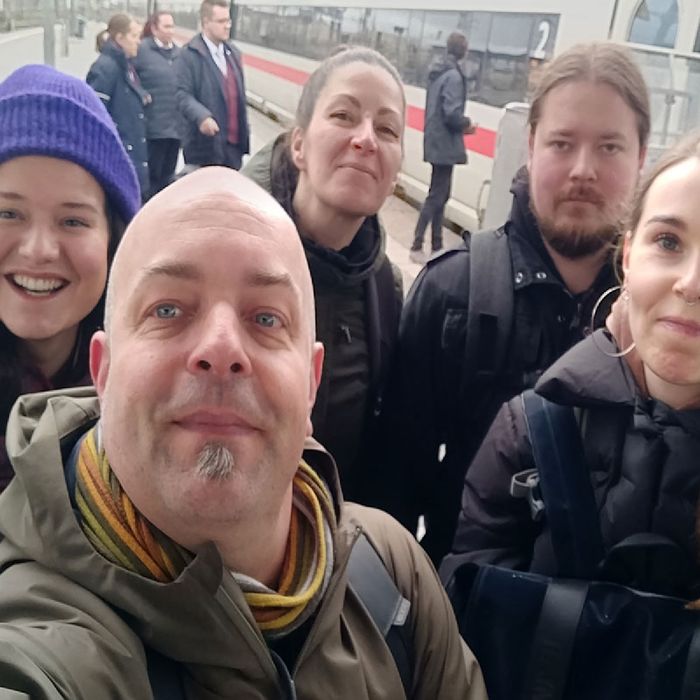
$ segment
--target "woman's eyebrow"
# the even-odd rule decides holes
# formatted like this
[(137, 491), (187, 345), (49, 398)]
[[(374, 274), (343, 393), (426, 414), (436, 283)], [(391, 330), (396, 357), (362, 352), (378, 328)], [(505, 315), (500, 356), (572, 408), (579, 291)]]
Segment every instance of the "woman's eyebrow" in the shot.
[(673, 226), (684, 230), (688, 228), (686, 224), (681, 218), (671, 215), (655, 215), (646, 220), (645, 224), (650, 224), (659, 223)]

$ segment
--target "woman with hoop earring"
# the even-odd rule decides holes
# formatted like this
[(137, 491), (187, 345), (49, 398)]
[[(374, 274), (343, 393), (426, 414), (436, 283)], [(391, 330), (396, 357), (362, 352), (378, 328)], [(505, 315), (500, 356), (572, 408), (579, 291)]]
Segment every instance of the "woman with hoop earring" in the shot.
[[(644, 179), (633, 203), (628, 230), (620, 245), (622, 272), (621, 293), (603, 329), (597, 330), (566, 353), (539, 379), (534, 392), (554, 403), (573, 407), (581, 434), (584, 455), (599, 516), (604, 555), (599, 567), (605, 581), (617, 545), (634, 535), (651, 533), (671, 543), (676, 554), (672, 577), (651, 575), (633, 585), (656, 593), (693, 598), (700, 597), (700, 583), (695, 526), (700, 480), (700, 237), (700, 133), (696, 133), (670, 150)], [(497, 565), (549, 575), (558, 575), (545, 518), (534, 521), (527, 501), (510, 495), (512, 476), (535, 466), (521, 401), (519, 396), (504, 404), (467, 473), (462, 498), (462, 508), (453, 548), (461, 561)], [(605, 305), (598, 303), (594, 314)]]

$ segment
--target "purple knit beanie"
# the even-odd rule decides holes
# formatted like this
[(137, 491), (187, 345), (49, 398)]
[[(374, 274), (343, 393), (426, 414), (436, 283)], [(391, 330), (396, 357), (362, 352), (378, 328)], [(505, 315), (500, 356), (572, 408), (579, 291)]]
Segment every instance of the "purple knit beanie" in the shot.
[(129, 222), (141, 205), (138, 179), (109, 113), (95, 93), (85, 82), (44, 65), (27, 65), (16, 70), (0, 84), (0, 164), (18, 156), (35, 155), (49, 156), (74, 162), (87, 170), (102, 187), (109, 202), (125, 223)]

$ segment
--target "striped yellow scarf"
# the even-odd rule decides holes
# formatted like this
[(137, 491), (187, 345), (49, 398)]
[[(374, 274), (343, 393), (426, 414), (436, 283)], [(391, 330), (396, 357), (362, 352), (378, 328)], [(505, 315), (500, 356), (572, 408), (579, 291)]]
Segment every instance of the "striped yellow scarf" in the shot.
[[(293, 481), (293, 505), (287, 548), (277, 590), (273, 590), (246, 575), (232, 572), (243, 591), (247, 602), (263, 634), (270, 638), (280, 637), (301, 625), (316, 609), (326, 590), (333, 566), (333, 538), (336, 522), (331, 495), (324, 481), (302, 460)], [(118, 481), (100, 444), (98, 428), (93, 428), (84, 436), (77, 455), (75, 499), (81, 516), (82, 529), (96, 550), (111, 562), (150, 579), (166, 582), (175, 580), (192, 558), (192, 554), (172, 541), (138, 512)]]

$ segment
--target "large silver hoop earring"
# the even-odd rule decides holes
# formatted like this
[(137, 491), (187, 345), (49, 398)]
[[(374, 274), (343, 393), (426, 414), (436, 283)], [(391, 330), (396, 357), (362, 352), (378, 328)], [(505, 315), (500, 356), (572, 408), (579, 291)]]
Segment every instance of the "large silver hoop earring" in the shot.
[(609, 295), (614, 293), (620, 289), (620, 296), (626, 301), (629, 297), (625, 288), (617, 285), (606, 290), (601, 294), (593, 308), (591, 316), (591, 337), (597, 349), (606, 356), (612, 358), (619, 358), (629, 354), (636, 346), (635, 341), (627, 348), (622, 351), (614, 353), (610, 352), (599, 344), (598, 337), (595, 331), (595, 318), (602, 303)]
[(609, 288), (602, 293), (597, 300), (594, 306), (591, 314), (590, 327), (592, 332), (596, 328), (595, 323), (595, 319), (602, 303), (606, 298), (617, 291), (621, 291), (621, 295), (624, 295), (621, 285), (616, 285)]

